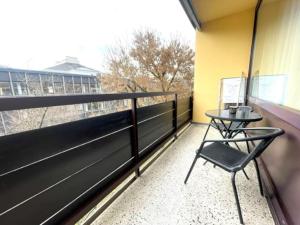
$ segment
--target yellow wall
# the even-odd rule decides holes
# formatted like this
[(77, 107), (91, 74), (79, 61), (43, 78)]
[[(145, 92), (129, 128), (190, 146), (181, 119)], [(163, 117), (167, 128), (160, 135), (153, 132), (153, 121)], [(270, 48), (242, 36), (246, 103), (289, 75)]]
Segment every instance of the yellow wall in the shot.
[(248, 69), (252, 35), (253, 27), (254, 9), (253, 9), (212, 21), (204, 24), (201, 31), (196, 31), (196, 50), (195, 63), (194, 86), (194, 97), (193, 118), (194, 122), (199, 122), (201, 123), (208, 122), (208, 118), (204, 114), (206, 110), (215, 109), (218, 107), (220, 87), (220, 79), (226, 77), (239, 77), (243, 71), (246, 75), (248, 73)]

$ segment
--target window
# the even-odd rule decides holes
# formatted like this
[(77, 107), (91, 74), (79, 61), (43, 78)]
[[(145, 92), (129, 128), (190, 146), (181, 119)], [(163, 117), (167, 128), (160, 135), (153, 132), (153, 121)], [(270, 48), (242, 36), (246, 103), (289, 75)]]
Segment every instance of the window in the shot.
[(4, 72), (0, 71), (0, 96), (8, 96), (12, 95), (12, 93), (11, 89), (9, 76), (8, 72)]
[(64, 76), (65, 88), (67, 94), (72, 94), (74, 93), (73, 82), (72, 76)]
[(40, 81), (40, 75), (37, 73), (29, 73), (31, 74), (26, 74), (26, 75), (28, 86), (29, 95), (33, 95), (35, 96), (42, 95), (42, 89)]
[(9, 82), (0, 82), (0, 96), (8, 96), (12, 95), (10, 84)]
[(41, 74), (41, 80), (43, 89), (43, 93), (47, 95), (48, 94), (53, 94), (54, 92), (53, 82), (52, 77), (51, 75)]
[(23, 72), (12, 72), (11, 75), (12, 82), (13, 86), (13, 89), (14, 95), (20, 96), (18, 95), (26, 95), (28, 94), (27, 89), (27, 85), (25, 77), (25, 73)]
[(58, 95), (60, 94), (64, 94), (63, 76), (64, 75), (53, 75), (54, 92), (54, 93)]
[(82, 77), (82, 93), (90, 93), (89, 82), (89, 78), (85, 77)]
[(251, 95), (258, 98), (300, 110), (300, 100), (299, 102), (300, 91), (299, 87), (300, 81), (300, 65), (299, 61), (300, 57), (300, 14), (295, 12), (300, 12), (300, 1), (285, 1), (281, 0), (279, 1), (272, 1), (263, 3), (259, 11), (254, 58), (252, 70), (253, 72), (251, 80)]
[(98, 92), (97, 89), (97, 82), (95, 77), (91, 77), (89, 78), (90, 80), (90, 90), (91, 88), (90, 92), (93, 93), (97, 93)]
[(74, 83), (74, 90), (76, 94), (78, 94), (82, 93), (81, 82), (81, 77), (79, 76), (75, 76), (73, 77)]

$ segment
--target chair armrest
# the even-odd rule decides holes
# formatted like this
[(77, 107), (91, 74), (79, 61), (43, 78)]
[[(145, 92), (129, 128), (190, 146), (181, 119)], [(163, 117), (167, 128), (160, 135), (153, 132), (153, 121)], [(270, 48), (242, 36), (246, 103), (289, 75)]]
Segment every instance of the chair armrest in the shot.
[[(267, 127), (256, 127), (252, 128), (238, 128), (231, 131), (229, 135), (230, 138), (224, 139), (206, 140), (202, 141), (205, 143), (214, 142), (220, 142), (218, 143), (227, 142), (225, 143), (232, 142), (243, 142), (252, 141), (261, 140), (265, 138), (269, 138), (272, 137), (274, 132), (279, 134), (283, 134), (284, 132), (283, 130), (279, 128)], [(261, 131), (272, 131), (272, 132), (268, 134), (260, 135), (249, 136), (242, 138), (235, 138), (238, 133), (249, 131), (256, 131), (254, 130)]]
[(243, 142), (250, 141), (256, 138), (254, 137), (248, 137), (246, 138), (239, 138), (223, 139), (216, 139), (204, 140), (203, 143), (211, 143), (216, 142), (220, 143), (227, 142)]

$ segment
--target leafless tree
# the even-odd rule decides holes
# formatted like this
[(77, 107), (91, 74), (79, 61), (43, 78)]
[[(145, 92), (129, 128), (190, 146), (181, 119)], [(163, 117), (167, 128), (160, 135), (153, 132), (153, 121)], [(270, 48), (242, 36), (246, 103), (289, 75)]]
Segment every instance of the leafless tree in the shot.
[(150, 30), (142, 30), (134, 33), (133, 38), (129, 44), (125, 45), (119, 44), (115, 47), (110, 49), (106, 57), (108, 72), (106, 75), (102, 76), (102, 88), (107, 91), (113, 90), (115, 92), (139, 92), (160, 91), (164, 92), (173, 91), (191, 91), (193, 82), (194, 51), (177, 37), (174, 37), (169, 40), (163, 40), (159, 34)]

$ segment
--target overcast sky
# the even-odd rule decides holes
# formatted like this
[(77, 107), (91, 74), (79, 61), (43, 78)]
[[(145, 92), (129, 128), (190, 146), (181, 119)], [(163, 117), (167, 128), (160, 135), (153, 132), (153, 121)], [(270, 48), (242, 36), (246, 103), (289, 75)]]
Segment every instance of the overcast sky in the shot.
[(194, 31), (178, 0), (0, 0), (0, 6), (1, 10), (0, 17), (0, 27), (1, 31), (0, 40), (0, 65), (17, 68), (32, 69), (42, 69), (53, 65), (67, 56), (77, 57), (82, 64), (96, 69), (103, 70), (103, 58), (107, 48), (115, 44), (117, 40), (128, 39), (130, 34), (135, 30), (142, 28), (152, 28), (156, 30), (166, 37), (179, 34), (193, 47), (194, 41)]

